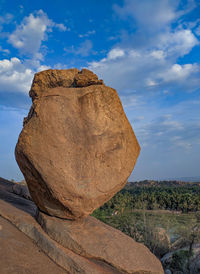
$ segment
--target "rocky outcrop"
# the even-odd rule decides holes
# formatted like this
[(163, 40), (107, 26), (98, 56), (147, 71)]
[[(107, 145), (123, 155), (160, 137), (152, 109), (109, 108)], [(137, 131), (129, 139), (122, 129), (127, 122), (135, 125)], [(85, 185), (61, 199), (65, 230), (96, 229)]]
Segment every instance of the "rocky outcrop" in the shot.
[(49, 216), (43, 213), (39, 212), (37, 219), (46, 233), (54, 240), (64, 247), (71, 250), (77, 254), (86, 258), (99, 261), (100, 262), (104, 262), (111, 266), (120, 273), (162, 273), (162, 267), (158, 260), (144, 245), (137, 243), (131, 238), (127, 236), (123, 233), (105, 224), (90, 216), (84, 219), (75, 221), (57, 219), (57, 218)]
[(32, 200), (32, 198), (31, 197), (27, 186), (18, 184), (14, 184), (12, 188), (12, 192), (15, 194), (25, 198), (28, 199)]
[[(32, 269), (34, 273), (49, 273), (58, 273), (83, 274), (120, 274), (124, 273), (147, 274), (162, 274), (163, 272), (161, 264), (157, 258), (145, 247), (119, 231), (108, 226), (92, 217), (76, 221), (64, 220), (58, 218), (52, 217), (40, 212), (38, 214), (35, 206), (33, 206), (33, 202), (7, 191), (5, 186), (3, 191), (0, 187), (0, 216), (11, 223), (27, 236), (33, 240), (34, 245), (28, 242), (23, 236), (16, 232), (16, 238), (12, 246), (12, 251), (8, 251), (10, 247), (6, 244), (3, 253), (5, 257), (5, 261), (1, 260), (0, 265), (0, 269), (4, 269), (5, 265), (4, 262), (9, 260), (9, 254), (16, 254), (19, 246), (22, 247), (18, 261), (12, 260), (9, 265), (14, 267), (12, 272), (11, 267), (8, 273), (17, 273), (16, 266), (20, 267), (19, 271), (22, 273), (24, 268), (31, 271), (30, 267), (36, 262), (35, 268)], [(46, 258), (43, 253), (36, 254), (38, 248), (43, 252), (59, 266), (65, 270), (63, 270), (55, 265)], [(0, 217), (0, 223), (2, 225), (1, 236), (5, 226)], [(11, 234), (7, 233), (7, 243), (10, 243)], [(31, 248), (32, 255), (31, 260), (27, 257), (30, 253), (28, 248)], [(21, 243), (18, 243), (18, 237), (21, 237)], [(35, 219), (36, 215), (40, 225)], [(27, 254), (23, 254), (27, 250)]]
[(127, 119), (116, 91), (104, 85), (93, 72), (86, 70), (68, 69), (70, 70), (48, 70), (36, 74), (30, 91), (33, 102), (30, 112), (24, 122), (24, 126), (16, 146), (16, 160), (26, 180), (33, 200), (42, 211), (54, 216), (70, 219), (76, 219), (85, 217), (107, 201), (126, 184), (128, 178), (133, 169), (140, 151), (139, 145), (130, 124)]
[(0, 264), (0, 273), (5, 274), (15, 274), (20, 273), (20, 274), (24, 273), (29, 274), (42, 274), (46, 273), (51, 274), (66, 274), (67, 272), (62, 268), (55, 263), (38, 248), (32, 240), (21, 232), (11, 223), (4, 218), (0, 217), (0, 259), (1, 257)]

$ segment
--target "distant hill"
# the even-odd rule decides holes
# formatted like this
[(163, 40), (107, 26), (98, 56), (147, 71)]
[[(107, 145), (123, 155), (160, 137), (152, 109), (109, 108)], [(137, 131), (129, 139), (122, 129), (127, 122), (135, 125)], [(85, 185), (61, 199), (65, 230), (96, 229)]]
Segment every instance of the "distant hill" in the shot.
[(186, 177), (172, 178), (171, 178), (166, 179), (170, 181), (173, 180), (179, 181), (190, 182), (200, 182), (200, 176), (196, 176), (194, 177)]
[(5, 182), (7, 185), (11, 185), (12, 187), (13, 183), (13, 182), (10, 181), (1, 177), (0, 178), (0, 187), (1, 185), (4, 186)]
[(197, 182), (188, 181), (188, 182), (176, 180), (165, 180), (161, 181), (151, 180), (142, 180), (144, 181), (128, 182), (126, 186), (127, 189), (131, 187), (193, 187), (195, 186), (200, 187), (200, 180)]

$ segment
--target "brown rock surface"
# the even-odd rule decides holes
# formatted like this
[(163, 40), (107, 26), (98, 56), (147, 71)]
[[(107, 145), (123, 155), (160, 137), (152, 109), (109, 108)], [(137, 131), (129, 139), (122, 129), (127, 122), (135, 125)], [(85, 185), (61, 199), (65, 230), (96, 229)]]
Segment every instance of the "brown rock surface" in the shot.
[[(64, 269), (71, 274), (118, 274), (122, 273), (149, 274), (163, 274), (162, 265), (149, 250), (141, 244), (137, 243), (130, 238), (119, 231), (108, 226), (90, 217), (85, 220), (73, 221), (65, 220), (40, 214), (40, 221), (44, 229), (38, 224), (34, 217), (36, 214), (36, 208), (30, 200), (25, 199), (6, 190), (10, 185), (0, 188), (0, 216), (7, 220), (15, 226), (28, 237), (33, 240), (34, 244), (30, 243), (27, 238), (13, 227), (4, 225), (6, 222), (0, 219), (1, 230), (0, 231), (0, 256), (5, 259), (0, 261), (0, 270), (8, 269), (10, 271), (0, 273), (43, 273), (64, 273)], [(56, 267), (42, 252), (38, 254), (39, 250), (38, 247), (51, 259), (62, 268)], [(11, 228), (13, 232), (10, 235)], [(48, 231), (47, 235), (44, 230)], [(4, 239), (2, 235), (7, 237)], [(18, 256), (19, 249), (21, 250)], [(8, 244), (6, 245), (5, 239)]]
[[(44, 229), (38, 224), (34, 217), (36, 214), (36, 208), (31, 201), (23, 198), (10, 192), (6, 191), (7, 187), (0, 188), (0, 216), (7, 220), (15, 226), (35, 243), (31, 244), (26, 237), (12, 227), (4, 225), (6, 222), (0, 219), (1, 231), (0, 229), (0, 256), (5, 260), (0, 260), (0, 270), (8, 269), (10, 271), (2, 273), (43, 273), (64, 273), (64, 269), (71, 274), (118, 274), (122, 273), (153, 274), (163, 274), (162, 266), (159, 261), (147, 248), (133, 240), (119, 231), (110, 227), (91, 217), (87, 217), (85, 221), (81, 220), (76, 221), (64, 220), (39, 213), (39, 219)], [(56, 267), (41, 251), (38, 255), (39, 249), (42, 251), (57, 264), (63, 268)], [(19, 248), (21, 250), (19, 255), (15, 255), (19, 252)], [(14, 232), (10, 235), (11, 228)], [(3, 234), (6, 239), (1, 238)], [(10, 261), (10, 269), (8, 264)], [(1, 249), (3, 245), (3, 252)], [(20, 260), (15, 259), (16, 257)]]
[(88, 86), (93, 85), (103, 84), (103, 82), (102, 80), (98, 80), (97, 74), (96, 76), (93, 72), (86, 69), (83, 69), (80, 73), (76, 74), (74, 80), (74, 86), (79, 87), (84, 87)]
[(21, 232), (14, 226), (9, 222), (1, 217), (0, 218), (0, 274), (42, 274), (46, 273), (51, 274), (63, 274), (68, 272), (60, 267), (56, 264), (50, 259), (37, 247), (33, 241)]
[(68, 70), (48, 70), (36, 74), (30, 91), (33, 102), (30, 112), (24, 122), (24, 126), (16, 146), (16, 159), (28, 185), (32, 198), (41, 210), (51, 215), (63, 218), (74, 219), (87, 216), (95, 209), (107, 201), (124, 186), (136, 162), (140, 149), (139, 145), (130, 124), (127, 119), (116, 91), (104, 85), (102, 81), (98, 79), (96, 75), (87, 70), (80, 71), (76, 69)]
[(86, 258), (104, 262), (113, 267), (120, 272), (129, 273), (163, 273), (161, 264), (157, 258), (143, 245), (134, 241), (134, 240), (123, 233), (101, 222), (93, 217), (89, 216), (87, 218), (75, 221), (64, 220), (49, 216), (43, 213), (39, 212), (37, 219), (46, 233), (54, 240), (64, 247), (71, 250), (75, 253)]

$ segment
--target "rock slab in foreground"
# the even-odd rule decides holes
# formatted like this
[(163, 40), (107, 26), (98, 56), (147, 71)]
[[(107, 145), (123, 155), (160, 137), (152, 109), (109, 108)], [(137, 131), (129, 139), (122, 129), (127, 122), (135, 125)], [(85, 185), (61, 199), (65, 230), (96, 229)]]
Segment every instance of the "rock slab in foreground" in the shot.
[(163, 273), (161, 264), (157, 258), (143, 245), (134, 241), (134, 240), (123, 233), (109, 226), (90, 216), (82, 220), (73, 221), (67, 220), (63, 220), (49, 216), (43, 213), (39, 212), (37, 219), (46, 233), (55, 241), (64, 247), (83, 257), (93, 260), (106, 263), (114, 268), (116, 272), (123, 273)]
[(67, 272), (56, 264), (48, 257), (37, 247), (33, 241), (21, 232), (13, 225), (2, 217), (0, 217), (0, 269), (0, 274), (18, 274), (16, 273), (23, 274), (46, 274), (44, 273), (53, 274), (66, 274)]
[(94, 73), (85, 69), (81, 71), (74, 69), (68, 70), (48, 70), (36, 74), (30, 91), (33, 103), (28, 116), (24, 121), (24, 126), (17, 143), (15, 152), (17, 162), (26, 180), (33, 200), (42, 211), (54, 216), (70, 219), (76, 219), (87, 216), (97, 208), (107, 201), (126, 184), (128, 178), (133, 169), (140, 151), (139, 145), (129, 122), (124, 112), (119, 98), (115, 90), (103, 84)]

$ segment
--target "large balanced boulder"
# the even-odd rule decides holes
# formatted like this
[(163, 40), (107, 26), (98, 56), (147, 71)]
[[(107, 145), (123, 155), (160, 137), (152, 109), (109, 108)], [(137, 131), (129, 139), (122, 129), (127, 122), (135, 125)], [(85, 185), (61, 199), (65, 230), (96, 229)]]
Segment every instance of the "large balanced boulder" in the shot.
[(128, 178), (133, 169), (140, 151), (139, 145), (129, 122), (125, 114), (117, 92), (113, 89), (104, 85), (102, 80), (98, 80), (97, 76), (89, 70), (84, 69), (80, 71), (75, 69), (67, 70), (48, 70), (35, 74), (30, 93), (33, 102), (27, 118), (24, 119), (24, 126), (17, 143), (15, 153), (17, 162), (26, 180), (33, 200), (40, 210), (54, 216), (70, 219), (76, 219), (87, 216), (95, 209), (107, 201), (126, 184)]

